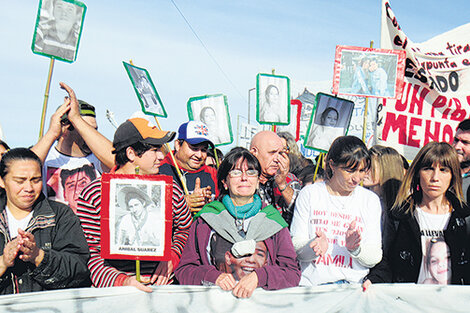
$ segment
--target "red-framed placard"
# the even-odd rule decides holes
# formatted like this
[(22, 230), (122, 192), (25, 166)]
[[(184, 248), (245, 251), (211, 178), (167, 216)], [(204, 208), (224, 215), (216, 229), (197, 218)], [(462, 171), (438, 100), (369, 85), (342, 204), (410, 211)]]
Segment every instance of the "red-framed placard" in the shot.
[(162, 175), (133, 175), (104, 173), (102, 177), (101, 222), (101, 256), (106, 259), (118, 259), (160, 261), (170, 260), (171, 254), (172, 218), (172, 197), (173, 181), (170, 176)]
[(336, 47), (333, 84), (333, 94), (354, 95), (354, 96), (399, 99), (401, 98), (404, 82), (404, 75), (406, 52), (402, 50), (380, 49), (339, 45)]
[(290, 102), (291, 106), (292, 106), (290, 111), (291, 117), (291, 123), (288, 125), (276, 125), (275, 128), (276, 132), (287, 131), (293, 135), (294, 135), (296, 141), (300, 140), (300, 123), (302, 107), (302, 103), (300, 100), (296, 99), (292, 99)]

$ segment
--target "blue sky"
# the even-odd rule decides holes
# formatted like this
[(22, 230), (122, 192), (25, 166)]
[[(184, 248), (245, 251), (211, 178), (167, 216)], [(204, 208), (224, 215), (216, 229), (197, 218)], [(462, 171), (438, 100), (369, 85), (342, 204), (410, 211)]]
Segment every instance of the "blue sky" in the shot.
[[(106, 108), (114, 112), (118, 124), (141, 108), (122, 64), (132, 59), (135, 65), (147, 68), (170, 117), (159, 120), (164, 129), (176, 131), (179, 125), (187, 120), (186, 103), (189, 97), (220, 93), (227, 95), (234, 134), (236, 136), (237, 115), (246, 122), (248, 89), (256, 86), (256, 73), (270, 73), (273, 67), (278, 75), (286, 75), (293, 81), (314, 82), (332, 80), (335, 45), (369, 46), (370, 39), (379, 47), (381, 0), (347, 1), (294, 0), (290, 1), (241, 0), (237, 1), (215, 0), (192, 1), (186, 0), (174, 0), (225, 73), (223, 74), (195, 37), (170, 0), (146, 1), (93, 0), (84, 2), (88, 8), (85, 20), (77, 61), (71, 64), (56, 61), (53, 75), (46, 121), (46, 128), (51, 115), (66, 94), (58, 88), (59, 81), (64, 81), (74, 88), (79, 98), (87, 101), (97, 108), (99, 131), (112, 140), (114, 129), (105, 117)], [(12, 146), (26, 146), (34, 144), (38, 138), (43, 99), (50, 59), (32, 53), (30, 49), (39, 1), (14, 1), (0, 0), (2, 9), (0, 13), (0, 82), (1, 106), (0, 123), (6, 141)], [(404, 32), (413, 42), (423, 42), (437, 35), (469, 22), (468, 1), (458, 0), (450, 2), (414, 0), (410, 1), (391, 1), (392, 8)], [(251, 116), (255, 116), (255, 96), (253, 92)]]

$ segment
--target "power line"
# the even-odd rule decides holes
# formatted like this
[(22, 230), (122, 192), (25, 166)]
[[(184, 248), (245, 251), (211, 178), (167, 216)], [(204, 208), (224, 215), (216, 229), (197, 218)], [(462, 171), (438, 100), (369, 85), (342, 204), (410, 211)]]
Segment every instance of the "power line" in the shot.
[(247, 101), (229, 77), (222, 68), (215, 58), (210, 52), (206, 45), (198, 35), (183, 13), (182, 12), (177, 5), (174, 0), (170, 0), (179, 13), (194, 35), (203, 47), (209, 56), (213, 61), (224, 76), (241, 98), (246, 102), (248, 102)]

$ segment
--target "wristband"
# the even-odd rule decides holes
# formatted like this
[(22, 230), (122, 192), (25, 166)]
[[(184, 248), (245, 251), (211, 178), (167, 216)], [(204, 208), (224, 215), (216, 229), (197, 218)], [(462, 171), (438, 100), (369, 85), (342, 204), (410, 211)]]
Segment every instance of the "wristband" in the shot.
[(281, 193), (286, 190), (289, 186), (289, 184), (285, 184), (287, 185), (282, 189), (281, 190), (278, 185), (278, 188), (280, 192)]

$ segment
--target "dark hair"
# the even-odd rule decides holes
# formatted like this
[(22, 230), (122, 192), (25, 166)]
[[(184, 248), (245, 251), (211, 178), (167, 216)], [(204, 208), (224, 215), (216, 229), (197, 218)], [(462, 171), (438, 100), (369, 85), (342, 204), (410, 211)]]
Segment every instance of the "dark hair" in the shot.
[(325, 120), (328, 115), (329, 112), (334, 111), (337, 115), (337, 121), (339, 118), (339, 113), (335, 108), (331, 107), (327, 107), (323, 112), (321, 115), (320, 120), (322, 125), (325, 125)]
[(226, 179), (229, 173), (235, 166), (239, 160), (246, 161), (247, 163), (248, 169), (256, 169), (260, 176), (261, 172), (261, 166), (258, 160), (250, 151), (245, 148), (241, 147), (235, 147), (228, 152), (223, 161), (220, 165), (217, 174), (217, 179), (218, 187), (220, 192), (219, 199), (222, 199), (225, 195), (229, 193), (224, 187), (223, 183)]
[(469, 131), (470, 129), (470, 119), (466, 119), (462, 121), (458, 124), (457, 129), (457, 130), (459, 129), (463, 131)]
[(204, 115), (206, 111), (211, 110), (214, 114), (214, 116), (216, 112), (215, 111), (212, 107), (208, 106), (204, 107), (201, 111), (199, 116), (201, 121), (205, 123), (205, 119)]
[(349, 169), (354, 170), (358, 169), (360, 165), (364, 164), (364, 170), (369, 170), (371, 163), (371, 159), (367, 148), (363, 142), (358, 138), (354, 136), (341, 136), (334, 140), (326, 156), (325, 169), (326, 178), (330, 180), (333, 175), (331, 167), (331, 162), (336, 166), (338, 166)]
[(129, 146), (123, 148), (118, 151), (115, 152), (115, 163), (118, 169), (127, 164), (130, 160), (128, 159), (126, 151), (128, 147), (130, 147), (135, 151), (136, 155), (140, 157), (141, 156), (147, 151), (151, 149), (156, 147), (160, 147), (161, 146), (156, 146), (141, 142), (137, 142)]
[(2, 140), (0, 140), (0, 145), (4, 147), (6, 150), (10, 150), (10, 148), (7, 143)]
[(462, 188), (462, 178), (460, 172), (460, 165), (456, 150), (449, 144), (445, 142), (429, 142), (418, 152), (405, 176), (402, 184), (399, 190), (394, 206), (398, 209), (403, 206), (404, 203), (409, 203), (409, 211), (413, 212), (415, 208), (415, 205), (419, 205), (423, 198), (423, 193), (422, 188), (419, 188), (420, 178), (420, 170), (427, 167), (430, 167), (437, 163), (450, 169), (452, 176), (450, 184), (446, 193), (446, 197), (449, 192), (455, 195), (460, 203), (464, 202)]
[[(217, 148), (215, 149), (217, 154), (218, 164), (219, 164), (223, 161), (224, 157), (224, 156), (221, 150)], [(210, 157), (214, 159), (214, 161), (216, 161), (214, 151), (214, 149), (209, 148), (207, 151), (207, 158), (211, 158)], [(212, 164), (208, 166), (215, 167), (216, 167), (215, 163), (213, 166)]]
[(147, 201), (142, 195), (137, 192), (131, 191), (130, 191), (126, 193), (125, 198), (125, 204), (128, 209), (129, 207), (129, 201), (133, 199), (137, 199), (138, 200), (145, 206), (147, 202)]
[[(303, 167), (298, 176), (297, 176), (303, 186), (304, 186), (309, 182), (313, 183), (315, 174), (316, 165), (311, 164), (305, 167)], [(323, 169), (320, 165), (317, 170), (317, 173), (315, 179), (323, 179), (324, 177), (324, 171)]]
[(92, 181), (96, 179), (96, 175), (94, 166), (89, 164), (86, 164), (81, 167), (70, 170), (68, 169), (62, 169), (60, 172), (61, 183), (64, 189), (65, 189), (65, 184), (67, 179), (75, 174), (80, 172), (84, 172), (91, 180)]
[(30, 160), (34, 161), (38, 164), (40, 169), (42, 170), (42, 163), (40, 159), (34, 152), (29, 149), (25, 148), (15, 148), (10, 150), (4, 154), (0, 161), (0, 177), (3, 178), (7, 175), (12, 162), (17, 161), (26, 161)]
[(272, 85), (268, 85), (265, 91), (265, 98), (266, 96), (266, 99), (269, 94), (271, 90), (271, 89), (275, 88), (279, 95), (279, 91), (278, 87), (275, 87), (277, 86), (270, 84)]

